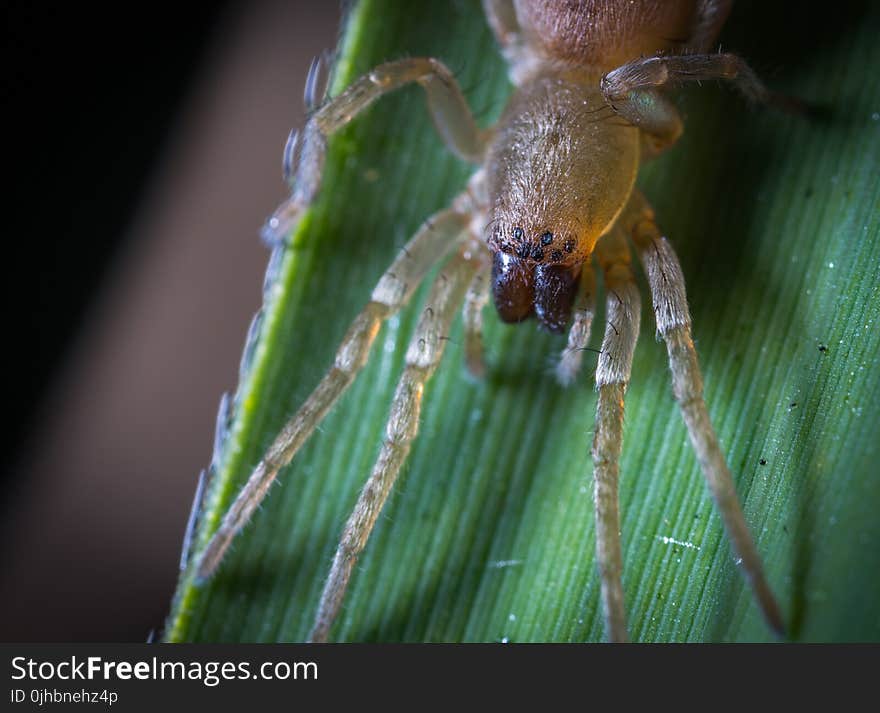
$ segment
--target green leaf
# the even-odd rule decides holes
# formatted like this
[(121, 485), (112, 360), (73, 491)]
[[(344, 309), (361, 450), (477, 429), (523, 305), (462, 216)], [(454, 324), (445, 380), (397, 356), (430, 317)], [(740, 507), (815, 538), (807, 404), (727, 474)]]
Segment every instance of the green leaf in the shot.
[[(877, 640), (880, 636), (880, 410), (880, 298), (880, 114), (880, 15), (877, 6), (838, 2), (834, 13), (756, 3), (738, 6), (723, 37), (725, 49), (743, 53), (775, 89), (806, 99), (824, 109), (816, 118), (747, 107), (731, 90), (714, 86), (692, 87), (680, 98), (688, 129), (679, 145), (644, 170), (641, 183), (682, 258), (705, 376), (707, 401), (769, 576), (795, 640)], [(488, 378), (476, 384), (463, 375), (460, 323), (453, 330), (444, 362), (427, 390), (419, 439), (358, 565), (333, 637), (345, 641), (591, 641), (603, 638), (594, 550), (589, 449), (595, 405), (589, 362), (579, 386), (558, 388), (550, 371), (563, 341), (527, 325), (505, 326), (487, 309)], [(239, 388), (230, 430), (196, 535), (202, 547), (264, 448), (329, 367), (336, 346), (383, 270), (421, 221), (459, 192), (471, 169), (449, 156), (432, 130), (420, 90), (411, 87), (383, 100), (332, 141), (321, 196), (297, 232), (270, 295), (250, 368)], [(301, 640), (307, 635), (341, 528), (377, 455), (390, 400), (425, 290), (381, 331), (365, 372), (287, 469), (214, 578), (200, 587), (183, 575), (167, 622), (167, 640), (248, 641)], [(626, 602), (632, 639), (646, 641), (768, 640), (772, 639), (733, 561), (671, 395), (664, 347), (653, 340), (648, 302), (628, 396), (621, 492)], [(437, 55), (455, 71), (484, 125), (496, 118), (511, 88), (477, 2), (361, 0), (348, 19), (334, 82), (335, 92), (382, 60), (408, 55)]]

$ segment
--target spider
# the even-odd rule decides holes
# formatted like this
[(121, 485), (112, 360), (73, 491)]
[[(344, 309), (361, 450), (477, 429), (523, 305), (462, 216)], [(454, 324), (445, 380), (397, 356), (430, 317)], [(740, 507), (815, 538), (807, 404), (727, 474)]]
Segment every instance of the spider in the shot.
[(402, 308), (431, 268), (442, 263), (406, 354), (405, 367), (394, 396), (379, 457), (346, 524), (323, 591), (310, 641), (327, 641), (355, 566), (417, 434), (422, 393), (441, 359), (453, 317), (463, 307), (466, 364), (475, 377), (484, 374), (481, 309), (491, 298), (503, 322), (517, 323), (534, 317), (546, 331), (569, 335), (555, 370), (559, 382), (570, 385), (580, 373), (595, 310), (595, 271), (604, 283), (606, 324), (596, 370), (597, 412), (592, 448), (597, 559), (607, 639), (626, 641), (617, 486), (625, 394), (639, 330), (641, 301), (632, 266), (634, 252), (646, 272), (659, 336), (666, 342), (673, 388), (693, 446), (739, 562), (769, 627), (782, 634), (782, 616), (766, 579), (706, 409), (681, 268), (648, 203), (634, 185), (639, 165), (674, 145), (683, 131), (681, 119), (663, 91), (682, 83), (707, 79), (728, 79), (750, 99), (785, 103), (766, 89), (744, 61), (733, 54), (708, 52), (729, 12), (729, 0), (682, 0), (676, 3), (539, 0), (484, 0), (485, 15), (508, 63), (515, 91), (499, 121), (486, 130), (476, 124), (451, 71), (436, 59), (416, 57), (383, 63), (316, 110), (299, 137), (292, 137), (285, 154), (293, 192), (266, 223), (263, 237), (276, 244), (290, 234), (319, 191), (327, 138), (388, 92), (414, 82), (424, 88), (434, 125), (450, 151), (477, 167), (463, 192), (422, 225), (385, 272), (339, 346), (334, 364), (267, 450), (197, 560), (196, 573), (201, 580), (214, 574), (229, 546), (261, 502), (281, 468), (288, 464), (365, 364), (381, 323)]

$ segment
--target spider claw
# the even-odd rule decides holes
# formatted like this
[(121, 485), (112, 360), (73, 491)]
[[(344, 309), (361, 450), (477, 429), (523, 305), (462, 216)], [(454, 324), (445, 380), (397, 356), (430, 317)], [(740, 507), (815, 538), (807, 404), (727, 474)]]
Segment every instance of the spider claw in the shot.
[(313, 58), (308, 71), (305, 85), (303, 98), (306, 111), (310, 113), (319, 108), (325, 97), (329, 86), (329, 71), (332, 60), (332, 51), (325, 50)]
[(204, 499), (204, 491), (206, 479), (206, 471), (202, 470), (199, 476), (185, 530), (181, 551), (181, 555), (179, 565), (180, 571), (186, 570), (190, 558), (194, 533)]
[(282, 164), (283, 178), (288, 185), (293, 188), (296, 176), (296, 170), (298, 162), (299, 146), (299, 131), (294, 128), (290, 132), (285, 144), (283, 155)]

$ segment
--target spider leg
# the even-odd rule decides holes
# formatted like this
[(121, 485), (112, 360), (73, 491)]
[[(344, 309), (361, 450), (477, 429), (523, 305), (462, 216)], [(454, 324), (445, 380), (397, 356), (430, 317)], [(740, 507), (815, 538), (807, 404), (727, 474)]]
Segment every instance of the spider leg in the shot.
[(261, 233), (265, 243), (276, 244), (285, 239), (294, 228), (302, 212), (312, 201), (318, 192), (326, 150), (326, 141), (329, 136), (349, 123), (359, 114), (382, 96), (405, 85), (415, 82), (422, 86), (426, 93), (428, 107), (436, 129), (449, 149), (465, 160), (480, 164), (487, 144), (488, 134), (477, 126), (460, 89), (450, 70), (438, 60), (431, 58), (407, 58), (382, 64), (355, 81), (340, 94), (323, 105), (312, 114), (300, 135), (291, 134), (285, 149), (285, 174), (293, 187), (290, 197), (279, 206), (263, 227)]
[(226, 513), (202, 554), (198, 564), (197, 577), (201, 579), (210, 577), (219, 565), (229, 545), (263, 499), (281, 468), (287, 465), (367, 361), (369, 351), (383, 321), (399, 310), (408, 301), (428, 270), (444, 257), (466, 233), (472, 208), (470, 195), (466, 192), (458, 197), (451, 208), (437, 213), (424, 224), (404, 248), (374, 288), (370, 301), (352, 323), (337, 351), (334, 364), (297, 412), (284, 426)]
[(661, 233), (654, 219), (653, 211), (642, 196), (635, 193), (626, 217), (631, 227), (633, 240), (647, 276), (651, 292), (658, 332), (666, 342), (674, 392), (705, 479), (724, 523), (725, 528), (743, 572), (752, 588), (764, 617), (775, 632), (784, 636), (784, 623), (776, 600), (765, 577), (760, 557), (747, 525), (736, 493), (733, 479), (724, 458), (703, 397), (703, 384), (697, 356), (691, 334), (691, 319), (687, 303), (683, 273), (672, 246)]
[(465, 296), (463, 311), (465, 346), (465, 360), (467, 369), (471, 376), (477, 379), (483, 378), (485, 371), (483, 336), (483, 310), (489, 299), (490, 279), (490, 271), (488, 267), (477, 272)]
[(622, 580), (622, 563), (618, 491), (619, 463), (622, 441), (625, 392), (630, 378), (633, 355), (639, 332), (640, 316), (640, 296), (630, 264), (629, 250), (623, 234), (615, 230), (597, 245), (597, 254), (605, 276), (607, 324), (596, 372), (596, 385), (598, 393), (597, 413), (592, 450), (594, 473), (594, 500), (596, 531), (596, 555), (600, 573), (601, 591), (607, 639), (612, 642), (626, 642), (627, 636)]
[(697, 6), (697, 19), (692, 36), (688, 38), (685, 51), (690, 52), (707, 52), (715, 40), (730, 12), (733, 4), (733, 0), (699, 0)]
[(326, 641), (329, 631), (339, 612), (354, 566), (368, 539), (418, 431), (420, 407), (425, 386), (440, 362), (451, 323), (460, 306), (477, 270), (485, 268), (485, 251), (473, 238), (457, 254), (437, 277), (406, 354), (405, 369), (395, 391), (386, 428), (386, 435), (371, 475), (366, 483), (346, 524), (322, 594), (310, 640), (314, 642)]
[(514, 85), (519, 85), (537, 64), (535, 53), (530, 49), (529, 44), (519, 20), (514, 0), (483, 0), (483, 9), (489, 25), (507, 62), (509, 75)]
[(501, 47), (505, 49), (515, 44), (521, 44), (522, 40), (520, 36), (521, 31), (514, 6), (513, 0), (483, 0), (484, 13), (495, 37)]
[(774, 105), (787, 111), (802, 111), (802, 104), (795, 99), (770, 91), (741, 57), (730, 53), (708, 54), (660, 55), (636, 59), (609, 72), (602, 77), (600, 84), (605, 99), (618, 113), (665, 145), (673, 143), (681, 135), (682, 125), (674, 106), (660, 94), (660, 89), (694, 81), (713, 80), (728, 80), (748, 99)]
[(569, 386), (574, 382), (581, 370), (584, 352), (587, 347), (589, 341), (592, 323), (595, 313), (595, 300), (596, 282), (593, 268), (590, 263), (586, 263), (582, 269), (578, 291), (573, 310), (573, 321), (568, 336), (566, 347), (562, 352), (556, 370), (557, 381), (563, 386)]

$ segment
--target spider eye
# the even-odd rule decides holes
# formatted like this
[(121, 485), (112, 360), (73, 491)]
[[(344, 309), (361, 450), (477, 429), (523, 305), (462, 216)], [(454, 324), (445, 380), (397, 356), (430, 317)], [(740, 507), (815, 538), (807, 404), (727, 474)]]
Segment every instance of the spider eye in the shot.
[(552, 233), (548, 231), (542, 234), (541, 238), (541, 242), (543, 246), (547, 246), (553, 242), (554, 237)]
[(520, 227), (515, 227), (512, 232), (513, 236), (516, 240), (520, 240), (524, 237), (524, 232), (522, 228)]

